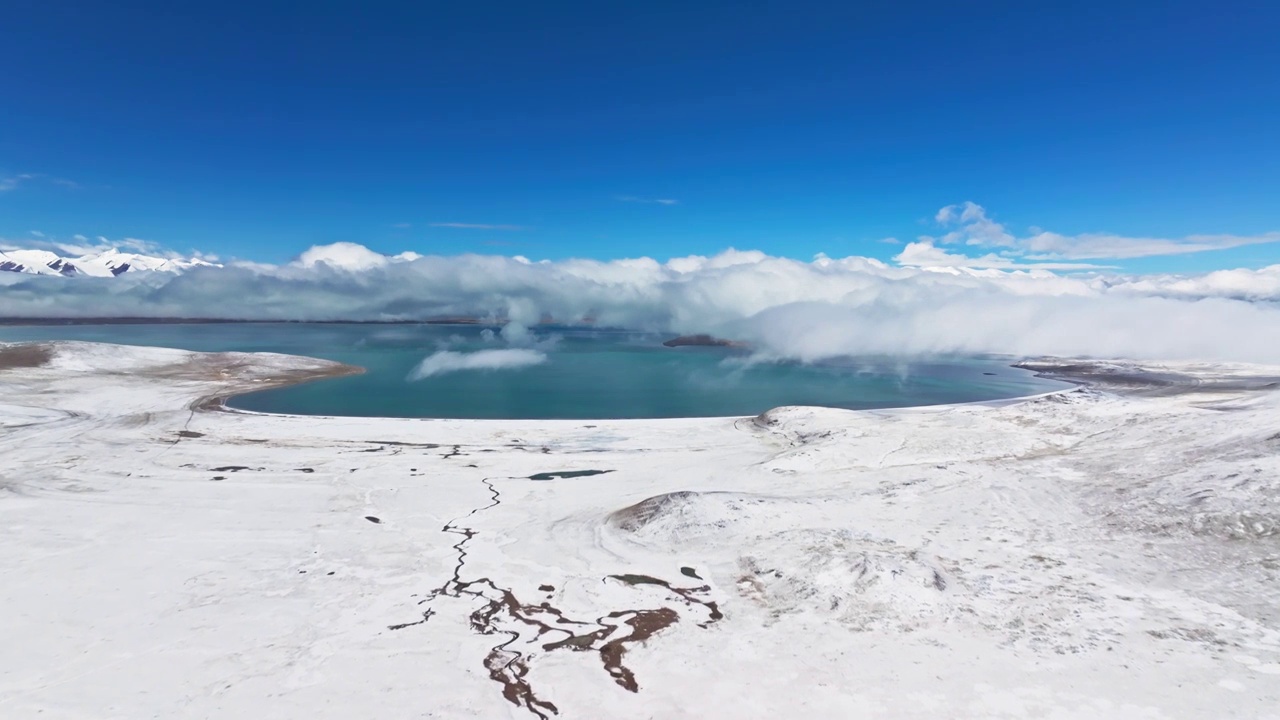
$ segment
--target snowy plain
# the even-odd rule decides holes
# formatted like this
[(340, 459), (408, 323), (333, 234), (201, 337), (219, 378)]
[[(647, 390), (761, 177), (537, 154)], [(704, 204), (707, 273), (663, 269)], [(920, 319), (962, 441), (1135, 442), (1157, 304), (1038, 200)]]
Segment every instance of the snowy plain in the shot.
[(213, 354), (80, 343), (0, 348), (0, 717), (89, 718), (680, 718), (1280, 718), (1280, 369), (1252, 366), (1043, 363), (1040, 368), (1085, 380), (1083, 388), (1010, 404), (864, 412), (782, 407), (759, 417), (642, 421), (465, 421), (291, 417), (220, 411), (210, 398), (350, 371), (325, 361), (277, 355)]

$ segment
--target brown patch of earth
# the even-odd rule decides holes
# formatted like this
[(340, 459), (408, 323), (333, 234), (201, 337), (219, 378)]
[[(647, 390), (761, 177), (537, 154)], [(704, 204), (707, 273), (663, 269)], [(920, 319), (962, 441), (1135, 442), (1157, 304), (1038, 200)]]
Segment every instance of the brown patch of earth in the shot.
[(40, 344), (19, 344), (0, 347), (0, 370), (23, 368), (31, 368), (44, 366), (52, 357), (52, 349), (46, 345)]

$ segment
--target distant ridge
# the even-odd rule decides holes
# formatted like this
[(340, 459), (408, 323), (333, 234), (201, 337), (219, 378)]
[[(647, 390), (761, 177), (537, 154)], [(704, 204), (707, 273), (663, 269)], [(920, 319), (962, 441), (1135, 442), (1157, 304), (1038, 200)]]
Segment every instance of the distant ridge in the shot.
[[(507, 324), (509, 320), (501, 318), (457, 317), (436, 317), (421, 319), (378, 319), (368, 320), (334, 319), (315, 320), (299, 319), (256, 319), (177, 317), (136, 317), (104, 316), (100, 317), (0, 317), (0, 326), (61, 325), (194, 324), (262, 324), (266, 323), (311, 324), (396, 325), (466, 325), (499, 328)], [(539, 326), (559, 326), (563, 324), (548, 320), (535, 324)], [(590, 322), (584, 322), (565, 325), (576, 327), (594, 324)]]
[(491, 322), (486, 320), (458, 318), (406, 320), (340, 320), (252, 319), (219, 318), (141, 317), (0, 317), (0, 326), (51, 325), (110, 325), (133, 324), (258, 324), (270, 323), (313, 324), (425, 325), (486, 325), (500, 328), (504, 323), (499, 321)]

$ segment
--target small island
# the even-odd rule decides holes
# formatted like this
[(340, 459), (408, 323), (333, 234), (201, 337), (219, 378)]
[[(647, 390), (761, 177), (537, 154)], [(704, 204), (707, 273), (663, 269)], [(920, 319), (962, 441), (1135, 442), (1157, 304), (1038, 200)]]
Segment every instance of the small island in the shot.
[(710, 347), (746, 347), (745, 343), (718, 338), (712, 336), (707, 334), (697, 334), (693, 335), (685, 335), (674, 338), (663, 343), (665, 347), (699, 346)]

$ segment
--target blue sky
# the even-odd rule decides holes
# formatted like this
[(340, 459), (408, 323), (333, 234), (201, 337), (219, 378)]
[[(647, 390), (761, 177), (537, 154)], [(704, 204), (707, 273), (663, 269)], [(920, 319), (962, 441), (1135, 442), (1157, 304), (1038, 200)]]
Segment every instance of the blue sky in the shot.
[[(692, 3), (244, 3), (78, 2), (6, 3), (0, 10), (0, 43), (8, 57), (0, 81), (0, 238), (139, 237), (176, 248), (278, 263), (315, 244), (352, 240), (383, 252), (524, 254), (536, 258), (705, 255), (730, 246), (792, 257), (866, 255), (888, 259), (903, 249), (880, 240), (942, 234), (933, 217), (944, 206), (973, 200), (1017, 236), (1041, 228), (1070, 237), (1090, 232), (1172, 239), (1198, 234), (1254, 237), (1280, 229), (1280, 6), (1267, 3), (1071, 3), (1047, 10), (1037, 3), (728, 3)], [(1138, 271), (1190, 271), (1280, 263), (1280, 243), (1215, 251), (1100, 262)], [(958, 244), (950, 251), (977, 255), (992, 249)]]

